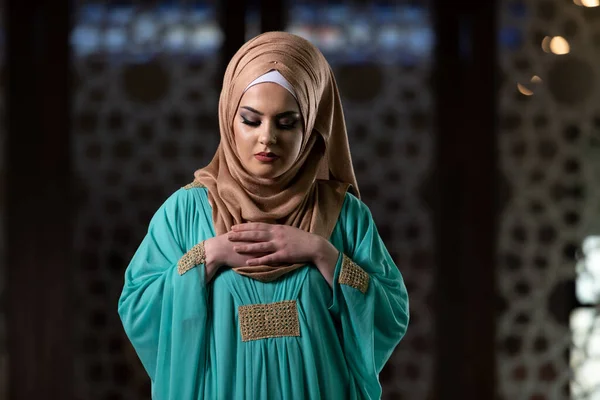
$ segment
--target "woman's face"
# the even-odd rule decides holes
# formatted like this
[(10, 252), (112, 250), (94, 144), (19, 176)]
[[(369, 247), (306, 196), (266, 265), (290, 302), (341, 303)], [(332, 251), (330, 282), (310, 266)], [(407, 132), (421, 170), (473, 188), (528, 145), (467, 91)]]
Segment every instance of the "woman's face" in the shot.
[(240, 105), (234, 118), (233, 127), (236, 148), (242, 164), (248, 173), (260, 178), (277, 178), (289, 170), (299, 155), (303, 138), (303, 124), (301, 115), (297, 102), (290, 92), (278, 84), (268, 82), (255, 85), (248, 89), (241, 98)]

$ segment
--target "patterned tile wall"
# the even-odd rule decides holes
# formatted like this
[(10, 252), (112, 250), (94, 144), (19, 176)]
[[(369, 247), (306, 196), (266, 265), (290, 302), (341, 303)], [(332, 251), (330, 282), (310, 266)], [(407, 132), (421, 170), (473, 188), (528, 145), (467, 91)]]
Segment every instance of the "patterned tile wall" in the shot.
[(580, 6), (584, 2), (560, 0), (534, 0), (501, 1), (500, 25), (504, 41), (499, 56), (501, 70), (499, 151), (500, 167), (507, 186), (507, 201), (501, 215), (498, 242), (498, 285), (503, 307), (498, 318), (497, 342), (499, 399), (568, 399), (570, 389), (569, 353), (571, 346), (569, 320), (574, 301), (574, 280), (577, 253), (592, 221), (600, 217), (598, 182), (592, 173), (591, 140), (600, 133), (600, 97), (598, 69), (600, 58), (600, 14), (598, 9)]

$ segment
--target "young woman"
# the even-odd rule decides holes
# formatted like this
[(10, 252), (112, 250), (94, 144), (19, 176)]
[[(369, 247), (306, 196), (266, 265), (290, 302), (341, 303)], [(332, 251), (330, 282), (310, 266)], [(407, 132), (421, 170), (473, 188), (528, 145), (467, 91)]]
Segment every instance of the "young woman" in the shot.
[(367, 206), (359, 200), (339, 94), (330, 66), (316, 47), (300, 37), (281, 32), (269, 32), (252, 39), (237, 52), (227, 68), (219, 104), (220, 144), (211, 163), (196, 172), (194, 181), (174, 193), (154, 215), (145, 238), (128, 266), (118, 310), (127, 334), (151, 380), (153, 399), (376, 399), (382, 397), (378, 375), (406, 331), (409, 317), (408, 297), (402, 277), (382, 242)]

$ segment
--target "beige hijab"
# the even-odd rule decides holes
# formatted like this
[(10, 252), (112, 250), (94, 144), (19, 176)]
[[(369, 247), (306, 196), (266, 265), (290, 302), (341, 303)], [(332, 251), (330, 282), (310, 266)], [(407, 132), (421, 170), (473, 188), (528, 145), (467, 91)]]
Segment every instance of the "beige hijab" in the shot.
[[(212, 161), (206, 167), (195, 171), (195, 181), (207, 187), (209, 199), (213, 210), (213, 222), (218, 235), (228, 232), (234, 224), (249, 222), (263, 222), (290, 225), (321, 236), (328, 239), (337, 221), (346, 192), (350, 186), (358, 197), (359, 193), (353, 169), (341, 103), (336, 83), (331, 68), (320, 51), (305, 39), (285, 32), (270, 32), (259, 35), (243, 45), (233, 57), (226, 70), (219, 103), (220, 144)], [(233, 122), (244, 90), (254, 79), (274, 69), (279, 71), (294, 88), (303, 119), (305, 132), (299, 157), (287, 172), (275, 179), (258, 178), (248, 173), (241, 164), (235, 145)], [(265, 282), (271, 281), (302, 266), (302, 264), (279, 266), (242, 266), (232, 268), (238, 273)]]

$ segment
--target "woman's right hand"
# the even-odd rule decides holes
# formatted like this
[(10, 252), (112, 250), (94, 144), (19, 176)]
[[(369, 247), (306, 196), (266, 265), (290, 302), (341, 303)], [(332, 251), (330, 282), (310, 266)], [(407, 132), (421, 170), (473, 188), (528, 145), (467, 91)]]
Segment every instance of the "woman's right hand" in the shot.
[(205, 240), (204, 243), (205, 256), (206, 282), (209, 283), (221, 267), (226, 266), (234, 267), (237, 266), (247, 266), (246, 262), (251, 259), (267, 255), (254, 253), (250, 254), (241, 254), (235, 251), (233, 247), (245, 244), (251, 244), (251, 242), (246, 243), (242, 242), (233, 242), (228, 239), (228, 234), (226, 233)]

